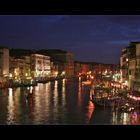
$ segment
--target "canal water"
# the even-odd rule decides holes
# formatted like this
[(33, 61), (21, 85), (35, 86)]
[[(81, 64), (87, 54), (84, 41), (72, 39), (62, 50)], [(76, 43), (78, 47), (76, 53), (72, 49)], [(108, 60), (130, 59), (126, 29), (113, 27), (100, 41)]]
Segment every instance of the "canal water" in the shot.
[(27, 88), (23, 87), (12, 89), (13, 88), (5, 89), (0, 89), (0, 124), (3, 125), (60, 125), (80, 125), (85, 124), (83, 125), (106, 124), (139, 124), (140, 120), (139, 119), (139, 111), (132, 114), (120, 113), (113, 112), (111, 109), (105, 108), (99, 108), (95, 106), (89, 99), (90, 97), (89, 92), (90, 94), (90, 87), (82, 85), (81, 81), (78, 79), (64, 79), (56, 81), (53, 82), (49, 82), (45, 84), (38, 84), (38, 86)]
[(25, 88), (22, 87), (13, 89), (12, 88), (0, 90), (0, 124), (11, 124), (9, 125), (16, 124), (28, 124), (35, 125), (42, 124), (40, 125), (55, 124), (88, 124), (94, 108), (93, 104), (89, 101), (89, 93), (88, 95), (90, 88), (88, 87), (82, 87), (81, 82), (80, 83), (78, 79), (65, 79), (61, 80), (52, 82), (49, 82), (45, 84), (38, 84), (38, 86)]

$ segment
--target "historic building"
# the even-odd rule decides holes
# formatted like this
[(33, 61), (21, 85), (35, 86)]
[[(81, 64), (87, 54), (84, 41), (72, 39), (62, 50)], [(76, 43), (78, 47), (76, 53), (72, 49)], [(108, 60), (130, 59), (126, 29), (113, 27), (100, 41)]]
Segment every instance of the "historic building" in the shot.
[(11, 49), (10, 52), (10, 74), (15, 78), (20, 77), (21, 80), (21, 78), (34, 77), (41, 77), (50, 76), (51, 68), (51, 66), (50, 57), (45, 55), (37, 54), (35, 50), (16, 49)]
[(6, 47), (0, 46), (0, 77), (1, 81), (4, 77), (8, 77), (9, 75), (9, 49)]
[(120, 65), (122, 73), (122, 79), (127, 81), (128, 82), (128, 86), (131, 90), (132, 89), (140, 91), (140, 85), (139, 87), (140, 83), (140, 42), (130, 42), (129, 46), (125, 48), (122, 52), (120, 59)]
[(43, 55), (39, 54), (31, 54), (31, 70), (34, 74), (35, 77), (45, 77), (50, 76), (51, 70), (51, 66), (50, 57), (48, 56)]
[(30, 62), (31, 64), (30, 60), (30, 56), (17, 56), (13, 57), (15, 56), (10, 56), (10, 60), (8, 61), (10, 61), (9, 66), (10, 70), (9, 68), (10, 76), (11, 78), (19, 80), (22, 79), (26, 79), (30, 77), (31, 77), (31, 71)]
[(55, 73), (58, 75), (64, 75), (69, 77), (70, 76), (74, 76), (74, 57), (73, 53), (67, 52), (67, 51), (52, 49), (48, 50), (40, 50), (36, 52), (44, 55), (47, 55), (51, 57), (51, 61), (52, 61), (54, 66), (53, 67), (52, 74)]

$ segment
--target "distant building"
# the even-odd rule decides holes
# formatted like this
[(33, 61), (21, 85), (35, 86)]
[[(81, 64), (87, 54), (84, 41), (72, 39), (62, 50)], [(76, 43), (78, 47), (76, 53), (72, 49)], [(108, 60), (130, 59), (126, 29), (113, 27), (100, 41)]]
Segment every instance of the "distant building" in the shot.
[(135, 90), (139, 90), (140, 92), (140, 42), (131, 42), (129, 48), (128, 46), (129, 52), (129, 59), (128, 57), (129, 63), (129, 70), (128, 68), (129, 74), (129, 84), (130, 88), (133, 88)]
[(140, 42), (136, 47), (136, 67), (135, 76), (136, 78), (135, 79), (136, 89), (140, 91)]
[(31, 77), (30, 60), (30, 56), (17, 56), (13, 57), (15, 56), (10, 56), (10, 62), (9, 67), (10, 77), (11, 77), (18, 80), (28, 78), (26, 77)]
[(85, 75), (91, 70), (90, 67), (91, 64), (87, 63), (83, 63), (85, 62), (81, 63), (81, 74), (84, 75)]
[(9, 50), (9, 55), (14, 57), (19, 56), (17, 57), (22, 56), (29, 56), (34, 53), (36, 52), (36, 50), (24, 49), (18, 49), (14, 48)]
[(87, 75), (88, 72), (92, 72), (93, 73), (95, 66), (97, 63), (93, 62), (85, 62), (75, 61), (75, 66), (74, 64), (75, 68), (75, 74), (77, 75), (81, 74), (79, 75)]
[(74, 75), (76, 76), (80, 76), (82, 72), (81, 63), (82, 62), (76, 61), (74, 63)]
[(0, 77), (2, 78), (10, 76), (9, 75), (9, 49), (5, 47), (2, 47), (1, 45), (0, 50)]
[(55, 71), (56, 69), (56, 73), (58, 73), (58, 75), (61, 75), (65, 73), (66, 76), (74, 76), (74, 55), (71, 53), (66, 51), (53, 49), (49, 49), (51, 50), (41, 50), (36, 52), (44, 55), (48, 55), (50, 56), (54, 66), (55, 69), (56, 67)]
[(48, 56), (37, 54), (31, 54), (31, 71), (33, 71), (36, 78), (37, 77), (43, 77), (50, 76), (51, 68), (51, 66), (50, 57)]
[(72, 53), (68, 52), (63, 56), (65, 59), (65, 70), (63, 70), (67, 73), (65, 74), (69, 76), (74, 76), (74, 55)]
[(50, 76), (51, 69), (51, 65), (50, 58), (49, 56), (43, 55), (36, 53), (38, 51), (33, 50), (23, 49), (11, 49), (10, 52), (10, 71), (15, 77), (15, 73), (19, 73), (17, 74), (21, 77), (25, 77), (29, 76), (34, 77), (41, 77)]
[(31, 72), (31, 61), (30, 57), (32, 53), (33, 55), (34, 51), (35, 50), (21, 49), (10, 49), (9, 52), (10, 58), (10, 62), (9, 66), (10, 76), (11, 78), (20, 80), (21, 79), (30, 78), (34, 75)]
[(88, 75), (89, 73), (94, 76), (100, 75), (101, 76), (105, 74), (103, 73), (107, 74), (112, 75), (117, 72), (119, 72), (119, 70), (118, 65), (109, 64), (105, 64), (93, 62), (83, 62), (75, 61), (74, 66), (75, 71), (74, 71), (76, 76), (81, 75)]
[(128, 74), (128, 68), (129, 64), (128, 66), (129, 62), (128, 57), (129, 52), (128, 54), (128, 48), (126, 48), (122, 50), (122, 53), (120, 59), (120, 66), (121, 74), (122, 78), (121, 76), (122, 80), (122, 82), (126, 82), (124, 81), (129, 79)]

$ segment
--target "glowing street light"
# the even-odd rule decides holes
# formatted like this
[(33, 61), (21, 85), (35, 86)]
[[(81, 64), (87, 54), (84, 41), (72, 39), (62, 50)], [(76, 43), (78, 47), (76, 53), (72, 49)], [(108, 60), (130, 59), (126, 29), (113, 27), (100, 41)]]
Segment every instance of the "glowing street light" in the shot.
[(88, 74), (91, 74), (91, 71), (89, 71)]
[(14, 71), (16, 77), (18, 74), (18, 73), (16, 69)]
[(127, 87), (128, 85), (128, 81), (126, 79), (125, 84)]
[(95, 77), (91, 76), (91, 80), (92, 79)]
[(105, 74), (107, 74), (107, 70), (105, 70)]
[(56, 77), (58, 75), (58, 71), (56, 71), (55, 73)]
[(62, 75), (65, 75), (65, 71), (64, 72), (63, 70)]
[(9, 76), (11, 79), (13, 77), (11, 73), (10, 72)]

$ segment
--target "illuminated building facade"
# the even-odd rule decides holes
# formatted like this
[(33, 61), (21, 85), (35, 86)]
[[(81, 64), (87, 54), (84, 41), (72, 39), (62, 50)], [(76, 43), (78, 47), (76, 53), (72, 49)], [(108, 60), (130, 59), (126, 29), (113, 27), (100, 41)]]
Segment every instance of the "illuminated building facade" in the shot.
[(17, 57), (10, 56), (10, 60), (9, 69), (10, 67), (9, 71), (11, 76), (10, 77), (14, 79), (20, 80), (21, 79), (28, 79), (26, 78), (31, 77), (30, 62), (30, 56), (17, 56), (19, 57), (15, 56)]
[(90, 64), (86, 63), (81, 63), (81, 73), (82, 75), (86, 75), (90, 70)]
[(129, 80), (130, 88), (134, 88), (132, 89), (140, 91), (140, 85), (139, 87), (140, 83), (140, 42), (131, 42), (129, 49)]
[(128, 58), (128, 48), (126, 48), (122, 50), (122, 53), (120, 59), (120, 63), (121, 77), (123, 83), (126, 79), (127, 81), (129, 77), (128, 76), (128, 65), (129, 67), (128, 63), (129, 65)]
[(112, 75), (118, 73), (119, 73), (119, 69), (118, 65), (109, 64), (105, 64), (93, 62), (83, 62), (75, 61), (74, 67), (75, 71), (74, 71), (76, 76), (80, 75), (84, 76), (89, 74), (89, 73), (94, 76), (107, 76), (111, 78)]
[(36, 52), (43, 55), (47, 55), (51, 57), (52, 61), (54, 66), (53, 67), (55, 71), (53, 72), (58, 73), (58, 75), (61, 75), (65, 73), (65, 76), (74, 76), (74, 57), (73, 53), (68, 52), (66, 51), (54, 49), (50, 49), (52, 50), (41, 50)]
[(50, 76), (51, 69), (51, 65), (50, 58), (49, 56), (39, 54), (34, 50), (17, 49), (11, 49), (10, 52), (10, 74), (15, 78), (21, 77), (19, 79), (27, 78), (41, 77)]
[(9, 49), (5, 47), (0, 47), (0, 76), (2, 80), (4, 77), (8, 77), (9, 75)]
[(140, 42), (136, 47), (136, 65), (135, 69), (136, 67), (135, 74), (135, 86), (137, 87), (135, 87), (139, 92), (140, 90)]
[(31, 71), (34, 72), (34, 76), (37, 77), (43, 77), (50, 76), (51, 69), (51, 65), (50, 58), (51, 57), (39, 54), (31, 54)]
[(128, 81), (128, 87), (135, 90), (140, 91), (140, 85), (139, 87), (140, 83), (140, 42), (130, 42), (129, 46), (124, 49), (122, 54), (120, 58), (120, 64), (122, 72), (122, 78), (124, 78), (124, 80)]

